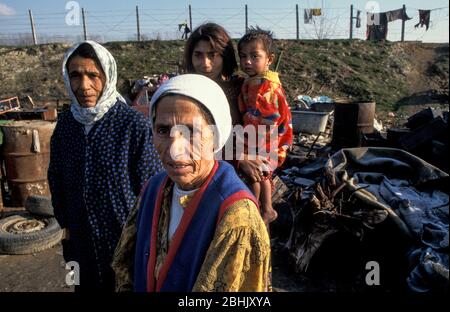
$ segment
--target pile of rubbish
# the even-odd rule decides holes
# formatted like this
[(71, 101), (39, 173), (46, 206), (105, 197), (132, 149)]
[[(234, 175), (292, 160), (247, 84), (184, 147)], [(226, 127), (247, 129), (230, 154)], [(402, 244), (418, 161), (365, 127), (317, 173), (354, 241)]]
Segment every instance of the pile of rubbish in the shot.
[(448, 113), (428, 108), (410, 117), (404, 129), (374, 129), (371, 134), (360, 133), (359, 147), (336, 149), (332, 146), (333, 136), (333, 118), (328, 122), (326, 130), (318, 134), (299, 133), (295, 138), (294, 145), (282, 169), (277, 172), (276, 189), (273, 203), (280, 216), (272, 225), (272, 233), (277, 245), (289, 256), (291, 267), (300, 275), (322, 270), (333, 265), (340, 275), (352, 271), (353, 277), (359, 281), (362, 291), (370, 286), (365, 285), (366, 264), (375, 261), (381, 265), (385, 290), (410, 290), (419, 292), (432, 291), (448, 291), (449, 271), (448, 247), (449, 181), (447, 160), (448, 156), (447, 129)]
[(332, 98), (323, 95), (312, 98), (310, 96), (306, 95), (299, 95), (294, 102), (295, 104), (296, 102), (296, 109), (309, 109), (316, 110), (322, 103), (326, 103), (333, 104), (334, 100)]
[[(290, 232), (283, 235), (283, 246), (288, 250), (294, 267), (297, 272), (306, 272), (313, 261), (316, 253), (327, 240), (334, 235), (344, 233), (348, 235), (334, 246), (336, 253), (333, 257), (340, 257), (339, 250), (352, 242), (370, 246), (365, 236), (377, 236), (378, 243), (384, 244), (385, 252), (379, 247), (379, 254), (373, 252), (365, 261), (389, 259), (392, 263), (397, 262), (398, 267), (394, 271), (409, 289), (416, 291), (443, 290), (448, 286), (448, 174), (440, 170), (411, 154), (399, 149), (367, 147), (342, 149), (328, 159), (318, 158), (301, 167), (293, 167), (283, 171), (279, 178), (286, 186), (283, 198), (276, 201), (276, 206), (279, 210), (282, 227), (289, 225)], [(385, 251), (396, 250), (399, 254), (395, 255)], [(407, 268), (402, 274), (400, 268)]]
[(147, 103), (149, 98), (151, 98), (152, 94), (158, 89), (161, 84), (173, 77), (177, 75), (177, 73), (163, 73), (159, 74), (155, 74), (148, 76), (144, 76), (143, 78), (132, 81), (130, 83), (131, 88), (129, 94), (130, 100), (134, 103), (131, 105), (146, 105), (142, 103), (144, 99), (142, 98), (144, 91), (146, 97)]
[(137, 94), (141, 89), (145, 87), (150, 88), (156, 88), (156, 89), (164, 82), (176, 75), (177, 74), (171, 73), (173, 74), (164, 73), (162, 74), (154, 74), (150, 76), (144, 76), (143, 78), (135, 80), (131, 89), (131, 93), (133, 94)]
[(386, 138), (390, 146), (403, 149), (414, 154), (449, 173), (448, 155), (448, 111), (443, 113), (441, 109), (427, 108), (408, 118), (405, 128), (392, 129), (388, 129)]
[(149, 112), (148, 112), (150, 100), (153, 95), (162, 83), (177, 75), (177, 73), (164, 73), (162, 74), (157, 74), (150, 76), (145, 76), (141, 79), (135, 80), (132, 84), (129, 96), (131, 103), (131, 107), (144, 114), (144, 116), (148, 117)]

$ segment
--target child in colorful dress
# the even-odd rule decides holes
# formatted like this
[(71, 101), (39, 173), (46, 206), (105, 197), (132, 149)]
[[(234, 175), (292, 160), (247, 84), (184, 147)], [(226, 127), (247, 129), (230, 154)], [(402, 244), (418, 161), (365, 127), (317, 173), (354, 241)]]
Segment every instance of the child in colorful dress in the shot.
[(264, 173), (262, 179), (249, 185), (253, 192), (260, 203), (263, 220), (267, 224), (277, 219), (277, 212), (273, 209), (271, 200), (272, 192), (272, 172), (284, 162), (287, 150), (292, 143), (293, 136), (291, 112), (277, 72), (269, 71), (269, 66), (273, 63), (274, 57), (272, 33), (258, 28), (252, 28), (238, 41), (238, 49), (241, 69), (249, 76), (243, 84), (239, 98), (239, 109), (243, 117), (244, 127), (251, 125), (255, 127), (257, 142), (251, 142), (248, 138), (244, 139), (247, 152), (256, 147), (257, 153), (261, 156), (261, 149), (265, 154), (269, 153), (269, 157), (259, 158), (264, 164), (260, 170)]

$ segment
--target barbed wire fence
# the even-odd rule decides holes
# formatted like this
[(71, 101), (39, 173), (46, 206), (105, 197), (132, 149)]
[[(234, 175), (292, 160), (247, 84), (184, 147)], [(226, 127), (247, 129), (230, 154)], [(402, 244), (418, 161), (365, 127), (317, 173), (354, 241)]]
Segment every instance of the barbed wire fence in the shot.
[[(70, 10), (56, 12), (34, 13), (30, 10), (26, 13), (17, 14), (9, 16), (0, 16), (0, 45), (24, 45), (60, 42), (73, 43), (88, 39), (100, 42), (119, 41), (174, 40), (183, 37), (178, 25), (185, 23), (191, 29), (205, 22), (214, 22), (224, 26), (233, 38), (240, 38), (250, 26), (256, 26), (273, 31), (276, 39), (297, 39), (301, 40), (324, 39), (366, 39), (367, 10), (353, 6), (347, 7), (322, 7), (320, 16), (316, 16), (307, 24), (304, 19), (304, 12), (312, 7), (299, 7), (261, 8), (244, 6), (237, 8), (192, 8), (189, 4), (187, 8), (171, 9), (153, 9), (133, 7), (128, 10), (106, 10), (98, 11), (75, 7)], [(399, 20), (389, 24), (388, 41), (420, 41), (426, 38), (443, 37), (439, 32), (439, 27), (448, 29), (449, 16), (448, 7), (432, 8), (430, 26), (428, 30), (413, 27), (419, 22), (418, 8), (404, 6), (406, 12), (412, 19), (403, 23)], [(360, 27), (356, 27), (356, 11), (360, 11)]]

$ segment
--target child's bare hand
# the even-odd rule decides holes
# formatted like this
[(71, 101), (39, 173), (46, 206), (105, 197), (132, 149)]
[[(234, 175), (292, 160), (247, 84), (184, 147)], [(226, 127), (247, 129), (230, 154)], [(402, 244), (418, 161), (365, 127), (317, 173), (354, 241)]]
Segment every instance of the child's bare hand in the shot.
[(250, 181), (254, 182), (254, 183), (263, 181), (265, 177), (264, 175), (264, 171), (263, 170), (265, 165), (261, 159), (256, 159), (252, 160), (246, 159), (247, 160), (243, 160), (239, 161), (239, 167), (241, 171)]
[(261, 161), (260, 169), (264, 172), (262, 173), (266, 176), (270, 173), (268, 172), (274, 171), (270, 168), (272, 167), (270, 161), (268, 159), (260, 157), (257, 159)]

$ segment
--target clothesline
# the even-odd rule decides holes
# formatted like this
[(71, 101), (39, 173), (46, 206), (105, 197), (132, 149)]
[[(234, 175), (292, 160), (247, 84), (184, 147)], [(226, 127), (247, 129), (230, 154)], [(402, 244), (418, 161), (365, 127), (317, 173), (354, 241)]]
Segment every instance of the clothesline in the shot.
[[(387, 38), (388, 30), (388, 23), (399, 19), (403, 20), (402, 35), (402, 42), (404, 37), (404, 22), (413, 18), (407, 15), (405, 8), (391, 11), (376, 13), (368, 13), (367, 33), (366, 31), (368, 41), (369, 40), (384, 40)], [(425, 27), (427, 32), (430, 27), (430, 16), (431, 10), (419, 10), (419, 23), (415, 24), (413, 28)], [(370, 18), (372, 21), (374, 16), (378, 17), (377, 18), (377, 24), (369, 23)], [(371, 18), (368, 17), (371, 16)]]
[(407, 6), (406, 8), (417, 10), (427, 10), (431, 11), (440, 10), (447, 9), (450, 7), (446, 6), (448, 7), (444, 7), (429, 9), (421, 9), (413, 7), (411, 7)]
[[(449, 9), (449, 7), (444, 7), (429, 9), (421, 9), (413, 7), (407, 6), (406, 5), (406, 9), (419, 10), (425, 10), (434, 11), (438, 10)], [(364, 12), (364, 11), (369, 13), (368, 11), (362, 10), (364, 9), (359, 9), (355, 7), (352, 8), (356, 11), (359, 11)], [(371, 13), (383, 13), (381, 12), (369, 12)]]

